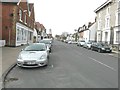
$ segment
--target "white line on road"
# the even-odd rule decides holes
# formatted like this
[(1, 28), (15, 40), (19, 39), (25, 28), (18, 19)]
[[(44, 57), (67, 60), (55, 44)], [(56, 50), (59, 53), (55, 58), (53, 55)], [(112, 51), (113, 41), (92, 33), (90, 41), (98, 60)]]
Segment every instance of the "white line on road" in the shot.
[(117, 71), (117, 70), (103, 63), (99, 61), (94, 59), (95, 58), (87, 57), (94, 61), (102, 65), (106, 66), (106, 67), (111, 69), (115, 71)]

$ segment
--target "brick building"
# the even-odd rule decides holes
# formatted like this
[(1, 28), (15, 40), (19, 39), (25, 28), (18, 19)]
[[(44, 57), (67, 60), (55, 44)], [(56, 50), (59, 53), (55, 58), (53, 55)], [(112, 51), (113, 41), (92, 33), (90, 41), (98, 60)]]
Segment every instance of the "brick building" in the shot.
[(9, 46), (19, 46), (23, 44), (32, 43), (33, 41), (34, 24), (35, 19), (34, 14), (34, 4), (32, 3), (28, 3), (28, 1), (26, 0), (9, 0), (11, 2), (8, 2), (8, 0), (4, 0), (0, 3), (0, 8), (2, 5), (2, 40), (6, 40), (6, 45)]

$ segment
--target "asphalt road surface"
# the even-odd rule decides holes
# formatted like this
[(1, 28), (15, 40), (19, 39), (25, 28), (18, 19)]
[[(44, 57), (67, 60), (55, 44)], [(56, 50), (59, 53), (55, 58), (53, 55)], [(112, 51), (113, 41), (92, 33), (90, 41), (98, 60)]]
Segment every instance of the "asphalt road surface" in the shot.
[(47, 67), (31, 68), (29, 69), (25, 68), (21, 68), (17, 66), (11, 71), (7, 77), (6, 84), (6, 88), (118, 88), (118, 58), (113, 57), (108, 55), (109, 54), (100, 53), (82, 48), (75, 45), (63, 43), (64, 42), (54, 41), (53, 45), (52, 52), (50, 55), (49, 64)]

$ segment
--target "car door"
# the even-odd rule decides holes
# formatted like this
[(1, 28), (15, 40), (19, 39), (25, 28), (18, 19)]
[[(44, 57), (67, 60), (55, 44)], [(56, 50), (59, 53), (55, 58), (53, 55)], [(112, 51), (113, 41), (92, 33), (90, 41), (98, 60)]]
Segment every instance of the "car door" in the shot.
[(98, 48), (98, 43), (95, 43), (95, 50), (99, 49)]

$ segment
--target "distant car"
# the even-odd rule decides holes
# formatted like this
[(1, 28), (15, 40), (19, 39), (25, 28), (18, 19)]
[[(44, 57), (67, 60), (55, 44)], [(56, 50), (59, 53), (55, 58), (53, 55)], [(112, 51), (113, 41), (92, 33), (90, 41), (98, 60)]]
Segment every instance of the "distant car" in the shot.
[(49, 53), (49, 49), (45, 44), (41, 43), (35, 43), (30, 45), (26, 47), (24, 47), (26, 48), (22, 50), (19, 55), (17, 61), (17, 65), (21, 67), (35, 67), (44, 66), (48, 64)]
[(87, 42), (82, 46), (88, 49), (92, 49), (91, 48), (92, 43), (94, 43), (94, 41), (89, 41)]
[(69, 41), (66, 43), (71, 44), (72, 44), (72, 41)]
[(77, 42), (73, 40), (69, 41), (68, 40), (68, 44), (77, 44)]
[(87, 48), (87, 43), (86, 41), (83, 45), (84, 48)]
[(52, 49), (52, 43), (51, 39), (42, 39), (44, 40), (40, 40), (39, 43), (45, 43), (49, 48), (51, 53)]
[(93, 50), (97, 51), (101, 53), (102, 52), (107, 52), (111, 53), (112, 52), (112, 48), (107, 44), (99, 42), (100, 43), (93, 43), (91, 46), (91, 50)]
[(65, 43), (67, 43), (71, 40), (65, 40)]
[(79, 41), (78, 40), (77, 46), (83, 46), (85, 43), (85, 41), (83, 40)]

